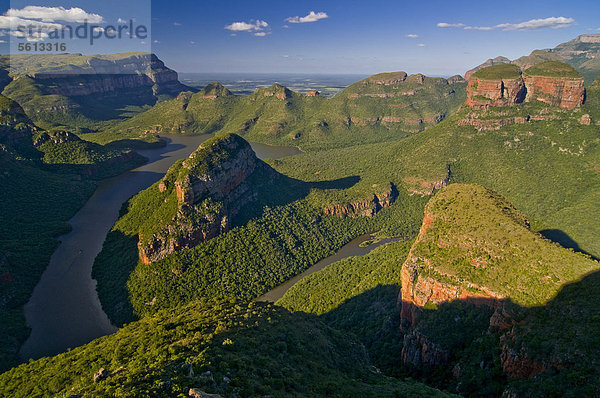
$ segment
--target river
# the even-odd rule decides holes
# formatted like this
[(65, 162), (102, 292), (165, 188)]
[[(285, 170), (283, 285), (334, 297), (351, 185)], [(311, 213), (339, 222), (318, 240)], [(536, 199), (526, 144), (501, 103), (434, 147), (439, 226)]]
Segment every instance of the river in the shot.
[(402, 240), (405, 238), (386, 238), (367, 245), (362, 244), (372, 239), (371, 234), (366, 234), (358, 237), (342, 247), (334, 254), (318, 262), (303, 272), (273, 289), (256, 299), (256, 301), (275, 302), (284, 296), (285, 293), (294, 285), (303, 278), (324, 268), (333, 263), (349, 257), (365, 255), (381, 245)]
[[(24, 310), (27, 323), (31, 329), (31, 334), (20, 350), (20, 356), (24, 360), (57, 354), (84, 344), (96, 338), (115, 332), (117, 328), (111, 323), (101, 307), (96, 290), (96, 281), (90, 277), (94, 260), (101, 248), (107, 234), (118, 217), (119, 210), (124, 202), (132, 196), (159, 180), (176, 160), (186, 157), (211, 135), (200, 136), (169, 136), (167, 147), (137, 151), (150, 160), (145, 165), (115, 177), (101, 181), (95, 192), (80, 210), (68, 221), (72, 228), (71, 232), (59, 237), (60, 245), (53, 254), (48, 265)], [(260, 158), (279, 158), (300, 153), (297, 148), (281, 147), (252, 143), (252, 147)]]

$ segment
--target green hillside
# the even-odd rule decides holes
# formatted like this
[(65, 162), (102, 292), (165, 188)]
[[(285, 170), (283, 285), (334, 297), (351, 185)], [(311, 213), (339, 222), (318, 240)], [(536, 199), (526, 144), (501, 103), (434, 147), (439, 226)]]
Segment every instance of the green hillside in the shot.
[(218, 132), (234, 132), (252, 141), (300, 147), (309, 150), (338, 147), (399, 139), (434, 125), (456, 111), (465, 98), (465, 83), (458, 79), (429, 78), (422, 75), (407, 76), (403, 71), (389, 74), (375, 75), (350, 86), (333, 98), (329, 99), (319, 96), (309, 97), (293, 92), (278, 84), (260, 89), (246, 97), (234, 97), (219, 83), (213, 83), (198, 93), (193, 94), (183, 93), (178, 98), (158, 104), (151, 109), (102, 132), (98, 139), (104, 142), (120, 138), (135, 137), (147, 132), (167, 134), (172, 133), (196, 134)]
[(580, 78), (582, 77), (574, 68), (569, 65), (562, 62), (556, 61), (546, 61), (544, 62), (538, 63), (524, 71), (524, 74), (532, 76), (560, 77), (575, 78)]
[[(399, 381), (385, 377), (373, 368), (360, 344), (349, 336), (327, 327), (313, 317), (300, 314), (291, 314), (280, 308), (263, 304), (198, 302), (178, 309), (177, 313), (165, 311), (125, 327), (115, 334), (101, 338), (67, 353), (22, 365), (0, 376), (0, 397), (29, 396), (57, 396), (77, 394), (83, 397), (103, 396), (122, 397), (185, 397), (192, 388), (226, 397), (252, 396), (295, 397), (329, 396), (336, 397), (440, 397), (448, 395), (412, 381)], [(94, 383), (93, 376), (101, 367), (108, 371), (107, 377)]]
[(472, 77), (478, 78), (484, 80), (513, 79), (518, 79), (521, 75), (521, 71), (519, 67), (515, 65), (509, 64), (504, 64), (500, 65), (495, 65), (481, 69), (475, 72)]

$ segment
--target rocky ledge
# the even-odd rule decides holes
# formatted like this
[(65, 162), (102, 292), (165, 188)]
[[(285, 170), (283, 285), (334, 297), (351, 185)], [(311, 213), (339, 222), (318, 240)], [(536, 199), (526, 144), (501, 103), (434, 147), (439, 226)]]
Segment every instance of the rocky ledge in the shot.
[(248, 180), (260, 172), (270, 175), (275, 175), (273, 170), (257, 158), (249, 144), (239, 136), (232, 134), (210, 140), (203, 144), (180, 164), (176, 164), (155, 187), (159, 192), (167, 195), (165, 202), (176, 201), (177, 212), (162, 225), (157, 225), (150, 236), (139, 233), (138, 251), (140, 260), (146, 264), (159, 260), (176, 251), (193, 247), (228, 231), (231, 225), (231, 220), (243, 206), (256, 199), (261, 184), (251, 184)]

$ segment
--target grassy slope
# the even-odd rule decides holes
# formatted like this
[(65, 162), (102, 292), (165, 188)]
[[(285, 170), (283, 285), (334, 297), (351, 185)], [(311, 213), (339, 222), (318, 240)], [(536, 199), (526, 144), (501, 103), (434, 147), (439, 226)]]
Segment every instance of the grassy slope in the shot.
[[(434, 180), (443, 178), (449, 164), (453, 181), (475, 182), (500, 192), (526, 214), (537, 230), (559, 229), (576, 241), (582, 249), (596, 256), (600, 255), (600, 245), (596, 238), (600, 231), (595, 219), (600, 216), (599, 209), (590, 199), (600, 191), (600, 174), (595, 170), (600, 162), (598, 126), (583, 126), (578, 121), (582, 113), (598, 114), (593, 104), (597, 102), (598, 90), (588, 90), (588, 104), (580, 111), (563, 111), (556, 108), (543, 109), (539, 104), (527, 104), (519, 107), (479, 111), (463, 110), (442, 123), (418, 135), (396, 142), (325, 151), (284, 159), (275, 163), (275, 167), (282, 173), (301, 179), (314, 179), (318, 171), (318, 179), (332, 179), (354, 174), (359, 175), (364, 183), (387, 179), (399, 185), (411, 179)], [(458, 126), (469, 112), (484, 120), (544, 113), (557, 116), (559, 120), (534, 121), (506, 126), (497, 130), (479, 131), (471, 126)]]
[(401, 355), (403, 337), (400, 328), (400, 309), (397, 303), (401, 283), (399, 271), (408, 254), (413, 241), (403, 241), (388, 244), (376, 249), (367, 255), (345, 259), (330, 265), (321, 270), (302, 279), (288, 290), (284, 296), (276, 304), (293, 311), (299, 311), (319, 315), (324, 322), (334, 328), (351, 332), (364, 344), (375, 364), (387, 374), (398, 374), (399, 362)]
[[(466, 395), (497, 395), (504, 391), (515, 391), (524, 396), (594, 396), (598, 391), (597, 376), (600, 336), (596, 331), (599, 315), (595, 303), (600, 295), (600, 264), (582, 255), (560, 247), (529, 230), (524, 216), (498, 194), (475, 185), (453, 184), (437, 193), (427, 206), (427, 215), (433, 218), (433, 223), (411, 248), (411, 258), (425, 259), (418, 273), (437, 275), (438, 280), (456, 283), (458, 279), (487, 287), (509, 298), (510, 304), (506, 307), (516, 318), (514, 331), (488, 331), (491, 312), (457, 301), (427, 308), (418, 320), (417, 327), (432, 342), (451, 352), (450, 364), (425, 375), (429, 381)], [(363, 257), (345, 259), (303, 279), (291, 288), (277, 304), (293, 310), (317, 314), (330, 326), (355, 333), (364, 343), (375, 363), (389, 374), (401, 374), (406, 371), (400, 364), (403, 337), (396, 320), (399, 316), (396, 304), (400, 282), (400, 269), (408, 254), (408, 243), (402, 242), (384, 246)], [(527, 380), (510, 381), (503, 376), (500, 361), (500, 349), (504, 343), (522, 358), (545, 364), (560, 364)], [(473, 259), (482, 260), (477, 268), (473, 266)], [(514, 307), (515, 302), (526, 305), (520, 309)], [(426, 264), (433, 265), (437, 271), (432, 271)]]
[(537, 64), (531, 67), (524, 71), (524, 74), (532, 76), (562, 77), (573, 78), (581, 78), (582, 76), (571, 66), (562, 62), (556, 61), (545, 61)]
[(564, 285), (579, 280), (586, 274), (600, 270), (600, 263), (593, 261), (584, 255), (567, 250), (531, 232), (524, 216), (500, 195), (476, 185), (452, 184), (438, 193), (428, 204), (425, 211), (432, 221), (425, 234), (421, 233), (411, 250), (411, 256), (424, 266), (418, 273), (432, 274), (436, 279), (449, 280), (453, 284), (469, 289), (472, 284), (483, 287), (522, 306), (544, 305), (553, 298)]
[(521, 71), (519, 67), (515, 65), (509, 64), (502, 64), (500, 65), (495, 65), (481, 69), (474, 73), (472, 76), (483, 80), (502, 79), (517, 79), (521, 76)]
[[(313, 317), (289, 313), (279, 308), (262, 304), (196, 303), (181, 308), (176, 312), (164, 312), (127, 326), (115, 334), (101, 338), (67, 353), (22, 365), (0, 376), (0, 396), (5, 397), (40, 395), (51, 396), (79, 394), (85, 397), (98, 396), (129, 397), (185, 397), (190, 388), (198, 388), (227, 397), (268, 395), (274, 397), (292, 396), (301, 397), (326, 396), (349, 397), (394, 397), (447, 396), (440, 392), (417, 383), (393, 380), (372, 371), (367, 357), (357, 341), (322, 324)], [(94, 383), (91, 377), (101, 366), (112, 373), (106, 380)]]

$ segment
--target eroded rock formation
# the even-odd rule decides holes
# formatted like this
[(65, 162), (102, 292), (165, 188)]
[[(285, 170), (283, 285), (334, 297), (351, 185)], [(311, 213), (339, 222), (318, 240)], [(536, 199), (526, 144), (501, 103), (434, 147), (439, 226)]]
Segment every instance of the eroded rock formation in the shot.
[(583, 104), (585, 97), (584, 78), (578, 78), (555, 77), (541, 76), (531, 76), (525, 75), (524, 78), (527, 89), (526, 101), (540, 101), (551, 105), (558, 106), (569, 109), (573, 109)]
[(175, 170), (170, 170), (165, 178), (157, 184), (158, 191), (170, 196), (165, 200), (177, 201), (177, 213), (149, 237), (140, 232), (138, 247), (139, 259), (146, 264), (159, 260), (176, 251), (193, 247), (230, 230), (232, 216), (236, 215), (243, 206), (257, 198), (257, 187), (247, 180), (259, 170), (267, 175), (275, 172), (258, 159), (249, 144), (239, 136), (231, 134), (223, 138), (209, 141), (203, 144), (194, 152)]
[(466, 104), (472, 108), (477, 108), (484, 109), (489, 107), (504, 106), (508, 106), (521, 103), (526, 99), (526, 87), (522, 78), (512, 79), (494, 79), (492, 80), (482, 79), (472, 76), (467, 87), (467, 99)]

